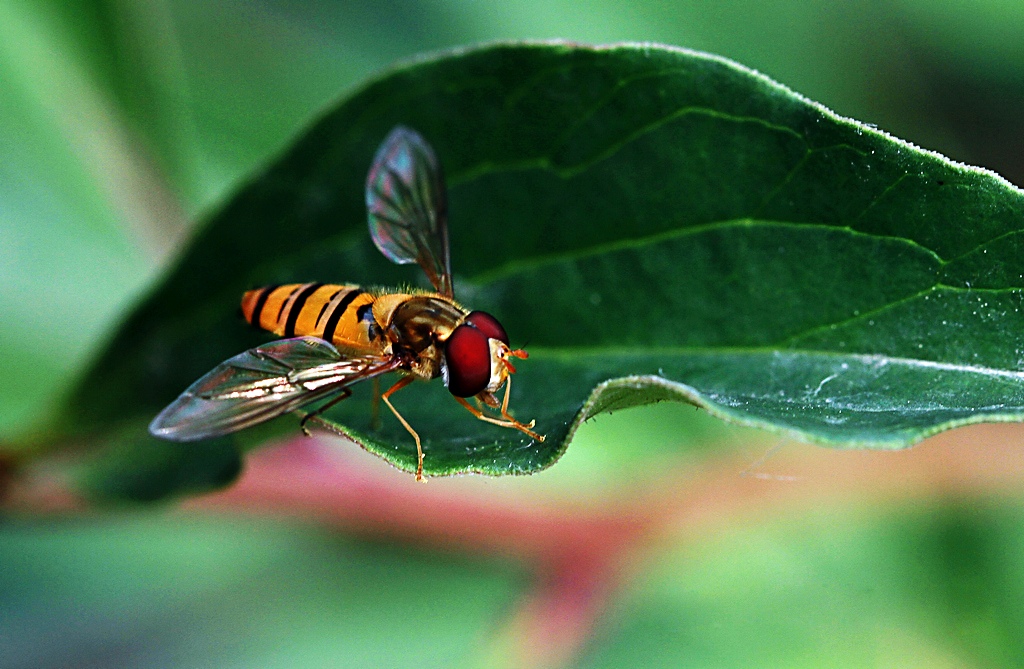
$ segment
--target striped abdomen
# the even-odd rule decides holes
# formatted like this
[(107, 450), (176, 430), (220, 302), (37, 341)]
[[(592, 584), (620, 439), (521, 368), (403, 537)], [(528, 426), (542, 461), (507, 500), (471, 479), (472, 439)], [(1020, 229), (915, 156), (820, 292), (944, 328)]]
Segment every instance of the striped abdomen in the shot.
[(245, 292), (240, 306), (245, 319), (251, 324), (285, 337), (310, 335), (326, 339), (338, 346), (368, 348), (377, 348), (373, 340), (379, 335), (371, 309), (376, 297), (357, 286), (309, 283), (270, 286)]

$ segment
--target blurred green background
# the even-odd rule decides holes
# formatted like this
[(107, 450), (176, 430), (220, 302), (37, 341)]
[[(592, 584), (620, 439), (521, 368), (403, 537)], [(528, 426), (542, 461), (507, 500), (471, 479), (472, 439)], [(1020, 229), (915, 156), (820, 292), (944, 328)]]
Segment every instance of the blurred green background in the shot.
[[(295, 0), (115, 1), (11, 0), (0, 5), (0, 338), (0, 441), (34, 434), (119, 321), (173, 261), (192, 228), (240, 182), (288, 144), (319, 112), (394, 62), (421, 53), (485, 40), (562, 38), (580, 42), (655, 41), (718, 53), (753, 67), (828, 107), (958, 160), (990, 168), (1024, 185), (1024, 8), (1020, 0), (682, 1), (595, 2), (430, 0), (307, 2)], [(77, 666), (455, 666), (509, 662), (498, 641), (536, 577), (529, 563), (420, 548), (383, 539), (346, 538), (312, 525), (208, 518), (149, 510), (72, 520), (15, 517), (0, 525), (0, 667)], [(847, 666), (1024, 665), (1023, 505), (1012, 495), (1010, 501), (938, 499), (876, 512), (805, 510), (767, 519), (758, 528), (725, 526), (705, 545), (661, 545), (608, 608), (593, 641), (568, 661), (583, 666), (621, 666), (641, 661), (658, 666)], [(683, 407), (661, 407), (595, 422), (550, 473), (483, 488), (511, 496), (512, 504), (580, 495), (600, 501), (604, 489), (627, 490), (650, 473), (736, 453), (722, 444), (744, 444), (754, 454), (774, 440), (713, 424)]]

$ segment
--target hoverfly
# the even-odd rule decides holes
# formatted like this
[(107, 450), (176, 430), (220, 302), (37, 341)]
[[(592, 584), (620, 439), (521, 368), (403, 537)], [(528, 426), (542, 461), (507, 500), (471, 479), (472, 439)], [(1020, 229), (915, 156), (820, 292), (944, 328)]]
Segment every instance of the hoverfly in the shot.
[[(176, 441), (193, 441), (227, 434), (265, 421), (318, 400), (330, 400), (302, 418), (301, 426), (334, 404), (350, 396), (352, 384), (395, 371), (402, 377), (380, 396), (415, 441), (418, 460), (416, 478), (422, 481), (423, 451), (419, 435), (391, 403), (390, 396), (417, 379), (429, 380), (441, 376), (454, 398), (479, 420), (515, 429), (540, 442), (544, 437), (532, 431), (535, 421), (524, 425), (509, 414), (510, 375), (516, 371), (510, 358), (527, 358), (525, 351), (510, 348), (508, 334), (491, 314), (468, 310), (454, 300), (448, 244), (446, 192), (441, 170), (431, 146), (415, 131), (399, 126), (390, 133), (378, 150), (368, 174), (366, 188), (369, 229), (376, 247), (389, 259), (398, 264), (418, 263), (432, 284), (435, 291), (366, 289), (359, 286), (312, 283), (269, 286), (245, 292), (240, 309), (248, 323), (285, 337), (227, 359), (189, 387), (151, 422), (149, 430), (155, 436)], [(496, 394), (504, 384), (504, 397), (500, 402)], [(476, 398), (478, 407), (468, 402), (467, 398)]]

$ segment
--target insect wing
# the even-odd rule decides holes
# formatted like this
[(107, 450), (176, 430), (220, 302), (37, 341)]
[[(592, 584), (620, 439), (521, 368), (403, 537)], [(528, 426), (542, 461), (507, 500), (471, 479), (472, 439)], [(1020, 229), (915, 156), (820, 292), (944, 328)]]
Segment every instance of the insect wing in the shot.
[(155, 436), (175, 441), (193, 441), (227, 434), (265, 421), (306, 404), (338, 392), (352, 383), (398, 368), (397, 361), (382, 355), (344, 355), (328, 342), (314, 337), (301, 337), (276, 341), (244, 352), (223, 362), (189, 387), (151, 422), (148, 430)]
[(388, 259), (400, 264), (416, 262), (422, 268), (437, 291), (447, 297), (452, 297), (452, 287), (447, 226), (447, 204), (445, 186), (440, 166), (431, 147), (417, 132), (399, 125), (388, 136), (379, 148), (367, 177), (366, 200), (370, 232), (377, 247)]

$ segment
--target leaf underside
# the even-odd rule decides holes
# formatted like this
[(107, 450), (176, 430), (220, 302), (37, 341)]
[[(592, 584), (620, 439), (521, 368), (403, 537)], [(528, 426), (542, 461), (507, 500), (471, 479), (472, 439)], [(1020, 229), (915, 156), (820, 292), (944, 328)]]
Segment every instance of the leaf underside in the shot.
[[(362, 187), (376, 145), (397, 123), (415, 128), (433, 144), (448, 179), (452, 260), (457, 298), (465, 305), (494, 313), (531, 357), (517, 365), (510, 407), (520, 420), (534, 419), (547, 440), (539, 445), (517, 432), (477, 421), (453, 401), (439, 381), (402, 390), (392, 400), (423, 438), (428, 476), (471, 471), (497, 475), (537, 471), (557, 460), (578, 423), (596, 413), (663, 400), (689, 401), (725, 418), (833, 445), (903, 447), (953, 425), (990, 420), (1020, 420), (1024, 412), (1024, 314), (1024, 194), (992, 173), (959, 165), (830, 112), (756, 73), (717, 57), (677, 49), (632, 45), (598, 48), (559, 44), (501, 44), (441, 55), (396, 68), (332, 109), (208, 221), (169, 277), (126, 322), (70, 402), (64, 423), (100, 432), (130, 416), (151, 416), (216, 363), (273, 337), (247, 329), (236, 315), (240, 293), (259, 284), (312, 281), (398, 286), (421, 282), (416, 269), (391, 264), (373, 247), (367, 232)], [(342, 430), (403, 469), (415, 468), (411, 437), (385, 410), (379, 430), (373, 427), (368, 386), (326, 414)]]

